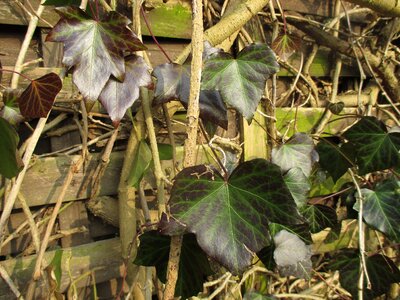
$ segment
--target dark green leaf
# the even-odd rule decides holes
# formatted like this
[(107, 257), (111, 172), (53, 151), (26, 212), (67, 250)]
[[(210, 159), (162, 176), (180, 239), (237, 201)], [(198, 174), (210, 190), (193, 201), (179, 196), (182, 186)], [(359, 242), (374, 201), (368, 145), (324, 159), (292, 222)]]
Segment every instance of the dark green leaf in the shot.
[[(389, 179), (383, 182), (378, 183), (374, 190), (362, 189), (363, 201), (363, 217), (366, 223), (371, 226), (382, 232), (395, 241), (400, 243), (400, 181), (393, 179)], [(358, 211), (359, 204), (353, 207)]]
[(307, 196), (310, 189), (310, 184), (307, 177), (304, 175), (303, 171), (299, 168), (296, 167), (289, 170), (284, 176), (284, 180), (290, 192), (298, 207), (301, 207), (307, 203)]
[[(198, 294), (202, 289), (207, 276), (212, 275), (212, 272), (207, 257), (198, 245), (194, 234), (186, 234), (183, 238), (177, 283), (175, 291), (175, 296), (181, 296), (185, 299)], [(166, 283), (166, 277), (171, 238), (160, 234), (156, 231), (149, 231), (140, 236), (140, 244), (136, 258), (134, 263), (138, 265), (149, 266), (156, 266), (157, 275), (161, 282)]]
[[(396, 265), (388, 257), (377, 254), (366, 258), (366, 264), (372, 287), (371, 290), (367, 289), (366, 279), (364, 279), (364, 299), (372, 299), (386, 293), (389, 289), (391, 284), (400, 282), (400, 272)], [(358, 252), (350, 250), (336, 256), (335, 258), (329, 266), (332, 270), (339, 270), (339, 279), (341, 286), (351, 293), (355, 300), (358, 298), (358, 283), (360, 264), (359, 254)]]
[(270, 240), (268, 229), (269, 222), (278, 222), (286, 224), (298, 224), (303, 222), (295, 203), (283, 180), (280, 168), (263, 159), (257, 159), (240, 164), (232, 173), (226, 182), (217, 171), (208, 166), (202, 165), (184, 169), (177, 175), (170, 197), (171, 212), (179, 221), (187, 225), (188, 231), (196, 234), (199, 244), (203, 250), (233, 272), (240, 273), (251, 264), (253, 254), (269, 244)]
[(202, 89), (207, 90), (218, 90), (221, 94), (223, 101), (237, 109), (249, 122), (251, 121), (264, 91), (266, 80), (273, 74), (279, 70), (279, 66), (272, 50), (265, 44), (253, 44), (246, 47), (238, 54), (236, 59), (229, 54), (220, 50), (208, 56), (205, 62), (202, 77)]
[(146, 142), (143, 140), (141, 140), (138, 145), (135, 154), (132, 164), (132, 168), (130, 174), (128, 178), (128, 183), (129, 185), (137, 187), (146, 171), (148, 170), (151, 164), (152, 158), (152, 154), (150, 149)]
[(312, 138), (308, 135), (304, 133), (296, 133), (284, 144), (276, 148), (272, 149), (272, 162), (280, 166), (284, 172), (296, 167), (300, 168), (307, 178), (310, 175), (314, 162), (318, 160), (316, 156), (318, 156), (314, 149), (314, 144)]
[(60, 42), (64, 42), (64, 52), (63, 63), (68, 67), (74, 67), (73, 74), (73, 80), (86, 100), (90, 102), (96, 101), (111, 75), (123, 82), (125, 76), (124, 51), (135, 51), (147, 49), (136, 36), (128, 27), (130, 23), (129, 19), (122, 15), (114, 11), (107, 13), (102, 20), (95, 20), (82, 10), (76, 7), (68, 7), (55, 10), (60, 14), (61, 18), (46, 38), (46, 41)]
[(52, 268), (54, 273), (58, 288), (60, 288), (61, 284), (62, 271), (62, 260), (64, 252), (62, 249), (57, 249), (51, 262), (50, 261), (50, 265)]
[(265, 247), (258, 252), (257, 251), (257, 256), (268, 270), (272, 271), (275, 269), (276, 265), (275, 261), (273, 256), (275, 248), (275, 246), (272, 242), (272, 244), (266, 247)]
[(11, 178), (16, 176), (19, 172), (21, 168), (22, 163), (17, 151), (18, 141), (19, 143), (19, 137), (17, 133), (13, 127), (4, 119), (0, 117), (0, 173), (7, 178)]
[(310, 228), (311, 233), (317, 233), (328, 227), (334, 229), (338, 227), (338, 223), (336, 211), (332, 208), (324, 205), (317, 204), (313, 205), (304, 206), (300, 209), (304, 217), (308, 220)]
[(49, 73), (37, 79), (31, 81), (28, 87), (24, 90), (19, 99), (19, 106), (21, 113), (24, 117), (31, 118), (39, 118), (46, 117), (48, 113), (51, 109), (55, 99), (62, 87), (62, 82), (60, 78), (57, 74), (53, 73)]
[(310, 231), (309, 225), (306, 223), (292, 225), (284, 225), (276, 223), (270, 223), (269, 227), (271, 236), (275, 236), (279, 231), (285, 230), (291, 233), (296, 235), (303, 241), (307, 244), (312, 244), (312, 239)]
[(344, 174), (346, 173), (348, 169), (354, 166), (354, 150), (352, 145), (348, 143), (341, 144), (339, 139), (335, 137), (328, 138), (322, 138), (316, 146), (316, 150), (319, 155), (319, 163), (322, 169), (326, 170), (332, 177), (335, 182)]
[[(190, 65), (182, 65), (170, 63), (156, 66), (153, 72), (154, 75), (157, 79), (155, 94), (155, 104), (163, 103), (178, 98), (187, 109), (190, 90)], [(222, 127), (227, 129), (227, 111), (218, 91), (212, 91), (202, 90), (199, 97), (200, 117), (205, 120), (209, 121)]]
[(171, 145), (170, 144), (166, 144), (160, 143), (158, 144), (159, 156), (160, 160), (169, 160), (173, 159), (173, 149)]
[(54, 6), (58, 7), (63, 6), (80, 6), (81, 2), (80, 0), (47, 0), (41, 5), (48, 6)]
[(392, 132), (388, 133), (387, 129), (384, 123), (374, 117), (364, 117), (344, 133), (344, 137), (349, 140), (353, 147), (353, 151), (355, 152), (356, 162), (359, 168), (359, 174), (362, 175), (376, 171), (384, 170), (389, 168), (398, 166), (400, 163), (400, 132)]
[(339, 115), (342, 110), (343, 110), (345, 106), (344, 102), (340, 102), (342, 101), (334, 103), (329, 103), (328, 106), (328, 108), (331, 112), (333, 114)]
[(143, 58), (135, 55), (131, 55), (125, 58), (125, 79), (122, 83), (114, 78), (110, 78), (99, 96), (100, 101), (107, 111), (111, 119), (115, 125), (118, 125), (120, 120), (122, 119), (126, 111), (139, 97), (139, 88), (145, 86), (149, 86), (152, 82), (151, 77), (149, 72), (150, 68), (146, 63)]

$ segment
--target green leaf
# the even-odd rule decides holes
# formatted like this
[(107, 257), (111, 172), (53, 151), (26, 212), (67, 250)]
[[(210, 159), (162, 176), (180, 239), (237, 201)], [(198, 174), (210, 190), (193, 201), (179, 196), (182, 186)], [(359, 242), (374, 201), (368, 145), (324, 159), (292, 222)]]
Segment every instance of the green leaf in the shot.
[(301, 207), (307, 203), (307, 196), (311, 186), (308, 179), (300, 168), (295, 167), (289, 170), (284, 176), (284, 180), (290, 192), (298, 207)]
[(177, 175), (171, 193), (170, 203), (172, 215), (179, 221), (186, 224), (188, 231), (196, 234), (199, 244), (206, 253), (217, 260), (232, 272), (239, 273), (251, 264), (253, 254), (269, 244), (270, 238), (267, 225), (271, 222), (279, 222), (283, 224), (299, 224), (303, 221), (299, 214), (295, 203), (283, 180), (279, 167), (263, 159), (257, 159), (240, 164), (226, 181), (216, 170), (204, 165), (186, 168)]
[(0, 174), (10, 179), (14, 177), (18, 174), (20, 170), (23, 165), (21, 159), (18, 154), (17, 148), (19, 141), (19, 137), (17, 133), (13, 127), (4, 119), (0, 117)]
[(158, 143), (158, 147), (159, 155), (160, 160), (169, 160), (173, 159), (173, 150), (172, 145), (168, 144), (160, 143)]
[[(391, 284), (400, 282), (400, 271), (390, 258), (379, 254), (377, 254), (370, 257), (366, 257), (366, 263), (367, 271), (369, 275), (372, 287), (370, 291), (367, 287), (366, 279), (364, 277), (364, 299), (372, 299), (388, 292)], [(359, 253), (354, 250), (349, 250), (337, 255), (329, 266), (330, 269), (335, 270), (339, 270), (339, 279), (341, 286), (351, 293), (355, 300), (358, 298), (358, 283), (360, 263)]]
[(125, 80), (121, 82), (113, 78), (110, 78), (99, 96), (100, 101), (107, 111), (115, 126), (118, 126), (119, 122), (124, 116), (128, 108), (132, 106), (135, 101), (139, 98), (139, 88), (145, 86), (149, 86), (152, 82), (152, 80), (149, 72), (150, 68), (141, 56), (131, 55), (125, 58)]
[(202, 75), (202, 90), (218, 90), (221, 94), (223, 101), (237, 109), (250, 123), (265, 89), (265, 84), (268, 78), (279, 70), (279, 66), (274, 53), (266, 44), (253, 44), (244, 48), (235, 58), (221, 50), (215, 51), (206, 58)]
[(355, 153), (356, 161), (359, 168), (359, 174), (362, 175), (376, 171), (384, 170), (389, 168), (398, 166), (400, 163), (400, 132), (388, 132), (384, 123), (374, 117), (364, 117), (344, 133), (344, 137), (349, 140), (353, 147), (352, 148)]
[(319, 142), (316, 147), (319, 157), (319, 163), (322, 169), (326, 170), (332, 177), (335, 182), (344, 174), (346, 173), (349, 168), (355, 166), (354, 159), (354, 150), (352, 144), (348, 143), (341, 144), (339, 139), (336, 137), (330, 137), (328, 138), (322, 138)]
[(130, 174), (128, 178), (128, 184), (132, 186), (137, 187), (146, 171), (148, 170), (151, 164), (152, 160), (152, 154), (150, 149), (146, 142), (147, 141), (141, 140), (138, 145), (135, 154), (132, 164), (132, 168)]
[(80, 6), (81, 2), (80, 0), (47, 0), (41, 5), (48, 6), (54, 6), (58, 7), (63, 6)]
[(316, 151), (314, 149), (314, 144), (312, 138), (308, 135), (304, 133), (296, 133), (284, 144), (276, 148), (272, 149), (272, 162), (280, 166), (284, 172), (296, 167), (300, 168), (307, 178), (311, 173), (312, 167), (314, 162), (318, 160)]
[(284, 225), (276, 223), (270, 223), (269, 226), (271, 236), (275, 236), (280, 231), (284, 230), (298, 236), (299, 238), (307, 244), (311, 244), (313, 243), (310, 231), (309, 225), (306, 223), (291, 225)]
[(338, 223), (336, 211), (332, 208), (324, 205), (317, 204), (315, 205), (311, 205), (303, 206), (300, 210), (304, 217), (308, 220), (310, 228), (311, 233), (317, 233), (328, 227), (333, 229), (338, 228)]
[(328, 106), (329, 111), (333, 114), (339, 115), (342, 110), (343, 110), (345, 106), (344, 102), (340, 101), (339, 102), (333, 103), (329, 103)]
[(286, 61), (294, 54), (298, 51), (300, 51), (301, 45), (302, 45), (302, 41), (300, 37), (294, 35), (290, 35), (286, 33), (283, 33), (278, 35), (273, 42), (271, 46), (272, 48), (275, 52), (282, 60)]
[(18, 89), (4, 89), (6, 90), (2, 91), (3, 95), (3, 100), (4, 106), (1, 110), (0, 113), (0, 117), (1, 117), (8, 121), (11, 125), (16, 126), (24, 120), (24, 118), (21, 114), (18, 105), (17, 101), (20, 96), (22, 90)]
[(257, 256), (267, 269), (272, 271), (275, 269), (276, 265), (275, 261), (273, 256), (275, 248), (275, 246), (272, 242), (272, 244), (266, 247), (265, 247), (258, 252), (257, 251)]
[(60, 78), (57, 74), (53, 73), (49, 73), (37, 79), (31, 81), (29, 85), (22, 93), (19, 99), (19, 106), (21, 114), (25, 117), (30, 118), (41, 118), (46, 117), (48, 113), (51, 109), (57, 95), (60, 91), (62, 87), (62, 82)]
[[(190, 65), (181, 65), (172, 63), (168, 63), (156, 66), (153, 72), (154, 75), (157, 79), (154, 104), (160, 104), (172, 100), (179, 99), (183, 105), (187, 108), (189, 99), (190, 89)], [(218, 91), (214, 91), (201, 90), (199, 95), (200, 117), (204, 120), (209, 121), (220, 126), (225, 129), (227, 129), (228, 122), (227, 115), (227, 111), (225, 106)]]
[(74, 67), (73, 74), (73, 80), (86, 100), (90, 102), (96, 101), (101, 92), (111, 75), (112, 75), (120, 81), (124, 81), (125, 75), (124, 52), (126, 50), (130, 52), (147, 49), (132, 31), (127, 27), (130, 23), (129, 19), (122, 15), (114, 11), (105, 14), (104, 18), (100, 20), (94, 20), (84, 11), (76, 7), (56, 8), (57, 13), (61, 16), (60, 20), (48, 35), (45, 41), (64, 42), (64, 52), (63, 63), (68, 67)]
[[(393, 179), (389, 179), (382, 182), (378, 183), (374, 190), (362, 189), (363, 201), (363, 217), (366, 223), (371, 226), (382, 232), (395, 241), (400, 243), (400, 181)], [(358, 204), (353, 207), (358, 211)]]
[(62, 261), (63, 255), (64, 253), (62, 249), (57, 249), (51, 262), (50, 261), (50, 265), (52, 268), (54, 273), (58, 288), (59, 289), (61, 285), (62, 269)]
[[(175, 291), (175, 297), (182, 296), (183, 300), (195, 295), (203, 290), (203, 284), (208, 276), (213, 273), (210, 267), (207, 257), (197, 243), (195, 236), (192, 234), (186, 234), (183, 238), (177, 283)], [(136, 258), (134, 263), (138, 265), (149, 266), (156, 266), (157, 275), (161, 282), (166, 283), (167, 268), (170, 246), (170, 242), (171, 238), (160, 234), (156, 231), (149, 231), (140, 236), (140, 244)]]

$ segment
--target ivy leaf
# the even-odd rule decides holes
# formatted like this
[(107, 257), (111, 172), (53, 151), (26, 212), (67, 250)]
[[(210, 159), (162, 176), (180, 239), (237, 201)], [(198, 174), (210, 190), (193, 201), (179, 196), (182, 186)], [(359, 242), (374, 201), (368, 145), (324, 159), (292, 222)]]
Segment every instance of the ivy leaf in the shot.
[(338, 228), (338, 223), (336, 211), (332, 208), (324, 205), (317, 204), (315, 205), (311, 205), (303, 206), (300, 210), (304, 217), (308, 220), (310, 228), (311, 233), (317, 233), (328, 227), (334, 229)]
[(173, 216), (179, 221), (186, 225), (189, 232), (195, 233), (200, 246), (207, 254), (216, 259), (232, 272), (239, 273), (251, 264), (253, 254), (269, 244), (270, 240), (268, 229), (268, 222), (277, 222), (285, 224), (299, 224), (303, 221), (291, 196), (283, 180), (279, 167), (263, 159), (257, 159), (240, 164), (226, 181), (216, 170), (204, 165), (187, 168), (180, 172), (177, 176), (171, 192), (170, 209)]
[(62, 87), (62, 82), (60, 78), (57, 74), (53, 73), (49, 73), (37, 79), (31, 81), (29, 85), (22, 93), (19, 99), (19, 107), (22, 115), (27, 118), (39, 118), (46, 117), (48, 113), (51, 109), (55, 99)]
[(297, 36), (285, 33), (283, 34), (279, 34), (278, 36), (273, 42), (271, 46), (272, 48), (282, 60), (287, 61), (296, 51), (300, 51), (300, 46), (302, 43), (301, 39)]
[[(157, 80), (155, 92), (155, 104), (159, 104), (176, 99), (179, 99), (186, 109), (188, 104), (190, 89), (190, 65), (181, 65), (173, 63), (167, 63), (155, 67), (153, 73)], [(210, 121), (226, 129), (228, 121), (227, 116), (227, 111), (218, 91), (212, 91), (202, 90), (199, 97), (200, 117), (205, 120)]]
[(173, 149), (172, 145), (168, 144), (160, 143), (156, 144), (158, 145), (159, 156), (160, 160), (172, 160), (173, 158)]
[[(400, 221), (400, 181), (393, 179), (389, 179), (382, 182), (378, 183), (374, 190), (362, 189), (363, 201), (363, 217), (366, 223), (371, 226), (382, 232), (395, 241), (400, 242), (400, 229), (399, 225)], [(354, 207), (358, 211), (359, 206), (358, 201)]]
[(10, 179), (14, 177), (18, 174), (20, 170), (23, 165), (21, 159), (18, 154), (17, 148), (19, 141), (19, 137), (17, 133), (13, 127), (4, 119), (0, 117), (0, 174)]
[(349, 140), (353, 147), (353, 151), (355, 152), (356, 162), (359, 168), (359, 174), (364, 175), (371, 172), (383, 170), (400, 165), (400, 132), (388, 132), (384, 123), (374, 117), (364, 117), (344, 133), (344, 137)]
[(284, 172), (296, 167), (300, 168), (303, 172), (307, 178), (311, 173), (312, 167), (314, 162), (318, 160), (317, 153), (314, 149), (314, 144), (312, 138), (308, 135), (304, 133), (296, 133), (284, 144), (276, 148), (272, 148), (272, 162), (280, 166)]
[(128, 178), (128, 184), (132, 186), (137, 187), (146, 171), (149, 169), (152, 161), (152, 154), (150, 149), (145, 140), (141, 140), (138, 145), (135, 154), (132, 164), (132, 168), (130, 174)]
[(295, 276), (301, 278), (305, 278), (309, 279), (310, 277), (312, 267), (311, 256), (311, 246), (306, 245), (298, 236), (289, 232), (285, 230), (280, 230), (274, 237), (275, 248), (274, 253), (274, 259), (278, 268), (279, 272), (281, 276)]
[(307, 195), (309, 190), (311, 186), (309, 182), (307, 177), (306, 177), (301, 169), (296, 167), (289, 170), (284, 176), (284, 180), (292, 196), (296, 203), (297, 207), (303, 207), (307, 202)]
[(21, 91), (20, 89), (5, 89), (3, 92), (3, 100), (4, 106), (0, 112), (0, 116), (10, 123), (11, 125), (16, 126), (23, 121), (24, 121), (24, 117), (21, 115), (17, 102), (18, 98), (20, 97)]
[(107, 111), (113, 123), (117, 126), (125, 114), (126, 110), (139, 98), (139, 88), (145, 86), (149, 86), (152, 82), (149, 71), (150, 69), (142, 57), (131, 55), (125, 58), (125, 80), (121, 82), (113, 78), (110, 78), (99, 96), (100, 101)]
[(322, 138), (319, 142), (316, 147), (319, 157), (319, 163), (322, 169), (326, 170), (332, 177), (335, 182), (346, 173), (348, 169), (354, 166), (354, 150), (352, 145), (348, 143), (341, 144), (339, 139), (336, 137), (330, 137), (328, 138)]
[(280, 231), (284, 230), (299, 237), (301, 240), (307, 244), (311, 244), (313, 243), (310, 231), (309, 225), (306, 223), (292, 225), (292, 224), (288, 225), (284, 225), (276, 223), (270, 223), (269, 225), (270, 233), (272, 236), (276, 235)]
[[(364, 299), (372, 299), (388, 292), (391, 284), (400, 282), (400, 271), (390, 258), (383, 255), (377, 254), (370, 257), (366, 257), (366, 267), (370, 278), (372, 289), (367, 289), (367, 284), (364, 278)], [(348, 250), (336, 256), (329, 266), (330, 269), (335, 270), (339, 270), (339, 279), (341, 286), (351, 293), (354, 298), (357, 299), (358, 293), (358, 283), (360, 263), (359, 253), (354, 250)]]
[(221, 94), (223, 101), (236, 109), (250, 122), (262, 97), (267, 79), (279, 70), (279, 66), (274, 53), (266, 44), (253, 44), (244, 48), (235, 58), (231, 55), (220, 50), (209, 55), (205, 61), (202, 76), (202, 89), (207, 90), (218, 90)]
[(340, 101), (339, 102), (333, 103), (328, 103), (328, 106), (327, 106), (329, 110), (332, 114), (339, 115), (342, 110), (343, 110), (345, 106), (344, 102)]
[[(207, 257), (196, 242), (196, 237), (192, 234), (186, 234), (183, 238), (178, 276), (175, 292), (176, 297), (180, 296), (184, 299), (196, 295), (203, 290), (203, 284), (208, 276), (213, 273), (210, 267)], [(160, 234), (156, 231), (149, 231), (140, 236), (140, 244), (136, 258), (134, 263), (138, 265), (149, 266), (156, 266), (157, 275), (161, 282), (166, 283), (167, 266), (168, 262), (171, 238)]]
[(130, 24), (129, 19), (122, 15), (114, 11), (107, 13), (102, 20), (94, 20), (84, 11), (76, 7), (57, 8), (56, 10), (61, 18), (46, 38), (46, 41), (59, 42), (64, 42), (64, 52), (63, 63), (68, 67), (74, 67), (73, 74), (73, 80), (79, 90), (87, 101), (91, 102), (96, 101), (111, 75), (123, 82), (125, 76), (124, 51), (135, 51), (147, 49), (131, 30), (126, 26)]
[(275, 248), (275, 246), (272, 242), (272, 244), (266, 247), (265, 247), (258, 252), (257, 251), (257, 256), (267, 269), (272, 271), (275, 269), (276, 265), (276, 263), (273, 257), (274, 252)]

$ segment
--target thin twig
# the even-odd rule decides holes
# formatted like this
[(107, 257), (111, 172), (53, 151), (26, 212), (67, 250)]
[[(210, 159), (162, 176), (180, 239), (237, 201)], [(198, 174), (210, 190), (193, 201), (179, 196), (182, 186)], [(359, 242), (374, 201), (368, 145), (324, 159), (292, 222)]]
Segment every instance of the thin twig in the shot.
[(358, 195), (358, 204), (359, 202), (358, 216), (359, 248), (361, 261), (360, 262), (360, 271), (358, 283), (358, 299), (362, 300), (364, 292), (364, 274), (367, 280), (367, 288), (371, 290), (371, 284), (367, 269), (365, 257), (365, 236), (363, 220), (363, 196), (359, 185), (351, 168), (348, 168), (349, 172), (352, 178), (354, 184), (356, 188)]
[(1, 277), (6, 283), (9, 287), (13, 293), (17, 298), (17, 299), (22, 300), (24, 299), (18, 288), (12, 280), (11, 278), (1, 264), (0, 265), (0, 275)]
[(70, 169), (65, 179), (59, 195), (52, 213), (52, 215), (47, 226), (46, 230), (36, 262), (34, 270), (33, 279), (38, 280), (41, 276), (41, 272), (42, 262), (49, 240), (50, 236), (58, 214), (60, 209), (65, 195), (70, 185), (75, 173), (80, 169), (83, 163), (82, 157), (79, 157), (77, 160), (72, 162)]

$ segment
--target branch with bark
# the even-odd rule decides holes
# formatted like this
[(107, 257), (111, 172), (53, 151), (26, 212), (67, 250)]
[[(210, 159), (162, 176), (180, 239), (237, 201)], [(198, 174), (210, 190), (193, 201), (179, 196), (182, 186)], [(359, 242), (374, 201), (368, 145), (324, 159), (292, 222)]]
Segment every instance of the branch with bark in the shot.
[(347, 0), (345, 1), (349, 2), (365, 7), (369, 8), (383, 15), (389, 16), (400, 17), (400, 2), (397, 0)]
[(366, 69), (368, 69), (368, 63), (372, 69), (382, 81), (383, 86), (387, 95), (395, 102), (400, 102), (400, 97), (399, 80), (395, 73), (395, 65), (389, 60), (385, 59), (384, 55), (377, 53), (373, 53), (370, 49), (357, 47), (358, 46), (352, 47), (350, 42), (343, 40), (329, 33), (310, 23), (306, 20), (301, 20), (287, 16), (287, 21), (311, 37), (320, 45), (325, 46), (346, 56), (353, 58), (357, 58), (366, 65)]

